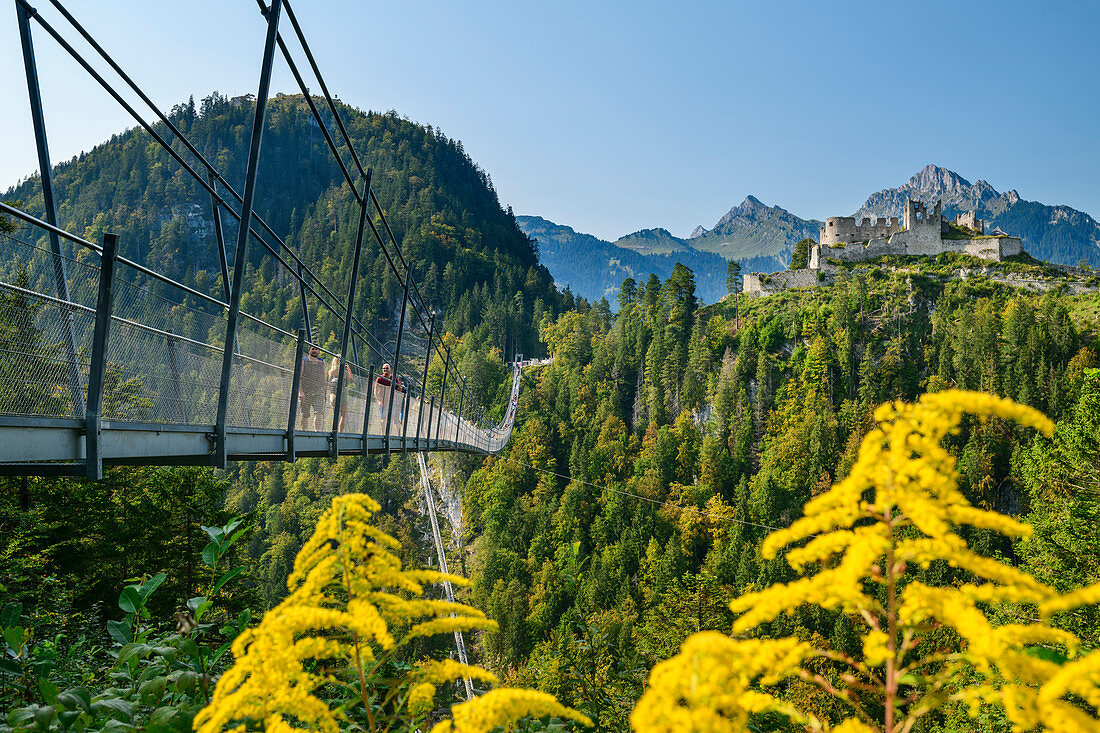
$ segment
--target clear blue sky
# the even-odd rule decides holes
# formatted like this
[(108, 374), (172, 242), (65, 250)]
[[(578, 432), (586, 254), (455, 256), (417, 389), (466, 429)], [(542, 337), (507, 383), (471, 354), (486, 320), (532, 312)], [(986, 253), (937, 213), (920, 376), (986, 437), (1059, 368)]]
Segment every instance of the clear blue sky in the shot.
[[(409, 0), (388, 3), (300, 0), (295, 4), (330, 86), (343, 100), (362, 109), (393, 110), (461, 140), (470, 156), (490, 174), (505, 205), (610, 239), (641, 228), (662, 226), (683, 237), (698, 223), (708, 227), (748, 193), (807, 218), (851, 214), (872, 191), (901, 184), (928, 162), (948, 167), (972, 181), (983, 177), (999, 190), (1016, 188), (1024, 198), (1073, 206), (1100, 218), (1100, 43), (1100, 2), (681, 2), (470, 2)], [(68, 7), (164, 107), (215, 90), (232, 95), (255, 91), (265, 26), (252, 0), (168, 2), (71, 0)], [(35, 35), (53, 157), (60, 162), (132, 125), (128, 118), (40, 31)], [(37, 169), (13, 6), (9, 2), (0, 19), (0, 191)], [(280, 65), (273, 90), (295, 92), (289, 73)], [(46, 0), (37, 0), (38, 9), (51, 21), (59, 17)]]

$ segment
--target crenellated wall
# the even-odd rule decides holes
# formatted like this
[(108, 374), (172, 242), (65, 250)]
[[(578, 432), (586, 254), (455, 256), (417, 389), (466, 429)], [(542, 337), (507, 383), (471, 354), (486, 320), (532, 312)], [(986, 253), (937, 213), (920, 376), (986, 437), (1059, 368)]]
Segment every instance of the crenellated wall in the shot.
[(888, 237), (899, 230), (899, 221), (897, 217), (885, 218), (879, 218), (874, 222), (868, 217), (864, 217), (857, 226), (854, 217), (829, 217), (819, 229), (819, 242), (828, 245), (840, 243), (863, 241), (881, 237)]

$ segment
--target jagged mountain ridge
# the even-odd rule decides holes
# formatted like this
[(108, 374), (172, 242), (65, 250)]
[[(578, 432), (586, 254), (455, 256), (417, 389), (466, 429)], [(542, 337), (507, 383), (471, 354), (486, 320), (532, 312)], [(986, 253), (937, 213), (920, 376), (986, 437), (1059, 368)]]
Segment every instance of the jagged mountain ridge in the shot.
[(1100, 224), (1086, 213), (1063, 205), (1049, 205), (1023, 199), (1015, 189), (1001, 193), (983, 179), (972, 183), (953, 171), (930, 164), (910, 178), (908, 182), (896, 188), (883, 189), (871, 195), (854, 215), (857, 220), (866, 217), (901, 216), (907, 200), (912, 199), (931, 205), (938, 200), (942, 202), (944, 214), (951, 218), (957, 213), (973, 210), (986, 221), (988, 231), (996, 226), (1023, 240), (1024, 249), (1033, 256), (1046, 261), (1072, 265), (1084, 261), (1095, 267), (1100, 265)]
[(713, 252), (720, 255), (726, 260), (762, 257), (776, 257), (788, 262), (794, 244), (800, 240), (808, 237), (816, 239), (821, 221), (803, 219), (778, 206), (769, 206), (750, 194), (742, 203), (732, 208), (722, 216), (711, 230), (690, 240), (690, 246), (696, 249)]
[[(705, 303), (715, 302), (726, 295), (726, 262), (713, 253), (696, 250), (663, 229), (643, 230), (627, 236), (613, 243), (536, 216), (516, 216), (516, 222), (522, 231), (538, 242), (541, 261), (548, 267), (559, 286), (568, 287), (575, 293), (593, 301), (606, 296), (613, 304), (624, 278), (631, 277), (642, 284), (652, 272), (663, 280), (667, 279), (676, 263), (680, 262), (692, 269), (696, 280), (696, 294)], [(785, 268), (786, 262), (780, 258), (760, 258), (743, 262), (746, 269), (772, 271)], [(624, 241), (638, 247), (664, 246), (663, 251), (632, 249), (618, 244)]]

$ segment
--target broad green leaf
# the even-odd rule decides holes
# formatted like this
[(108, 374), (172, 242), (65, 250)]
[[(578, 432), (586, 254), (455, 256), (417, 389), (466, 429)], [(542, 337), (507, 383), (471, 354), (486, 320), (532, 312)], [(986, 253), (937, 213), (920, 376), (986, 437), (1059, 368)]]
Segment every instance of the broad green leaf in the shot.
[(176, 678), (175, 688), (177, 692), (185, 693), (190, 691), (196, 689), (200, 682), (202, 674), (194, 671), (182, 671)]
[(22, 667), (19, 663), (12, 659), (0, 657), (0, 673), (9, 674), (15, 676), (21, 676), (23, 672)]
[(14, 626), (18, 623), (21, 616), (22, 607), (20, 603), (9, 603), (0, 610), (0, 626), (5, 628)]
[(167, 687), (167, 679), (162, 676), (158, 676), (142, 683), (139, 688), (138, 693), (140, 700), (145, 704), (153, 704), (159, 701), (163, 696)]
[(115, 641), (121, 644), (127, 644), (133, 642), (132, 632), (129, 624), (121, 621), (113, 620), (108, 620), (106, 624), (109, 634)]
[(1065, 664), (1068, 661), (1068, 657), (1053, 649), (1041, 646), (1031, 646), (1022, 650), (1029, 655), (1045, 661), (1053, 663), (1060, 666)]
[(173, 720), (179, 715), (179, 711), (174, 708), (167, 706), (163, 706), (154, 710), (150, 716), (145, 727), (146, 731), (173, 731), (177, 728), (172, 724)]
[(220, 554), (218, 551), (218, 546), (214, 542), (210, 543), (202, 550), (201, 557), (205, 565), (211, 568), (216, 567), (217, 562), (220, 558)]
[(236, 542), (247, 532), (248, 528), (246, 527), (238, 530), (232, 534), (229, 539), (222, 544), (222, 549), (223, 553)]
[(52, 705), (56, 702), (59, 690), (57, 686), (49, 680), (45, 678), (38, 678), (38, 688), (45, 702)]
[[(200, 607), (207, 601), (207, 597), (203, 596), (197, 596), (188, 599), (186, 603), (186, 607), (192, 614), (194, 616)], [(198, 619), (196, 616), (196, 622)]]
[(215, 584), (212, 591), (215, 592), (228, 582), (239, 575), (240, 575), (243, 570), (243, 566), (236, 566), (221, 576)]
[(166, 572), (161, 571), (142, 584), (139, 589), (141, 594), (142, 604), (146, 601), (159, 586), (163, 583), (166, 578)]
[(118, 604), (121, 610), (129, 614), (137, 614), (143, 602), (142, 596), (137, 586), (129, 585), (123, 588), (120, 594)]
[(128, 721), (133, 720), (133, 705), (129, 701), (115, 697), (107, 697), (92, 702), (92, 708), (94, 712), (104, 711), (121, 716)]
[(23, 627), (19, 626), (13, 626), (11, 627), (6, 627), (2, 629), (2, 634), (9, 647), (18, 655), (21, 651), (25, 637), (25, 631)]
[(124, 664), (133, 658), (144, 658), (149, 655), (150, 648), (148, 645), (140, 643), (129, 643), (124, 645), (118, 654), (118, 659), (119, 663)]
[(222, 645), (209, 656), (208, 660), (208, 664), (212, 667), (217, 664), (217, 663), (225, 653), (227, 651), (231, 648), (232, 640)]
[(62, 692), (57, 695), (57, 702), (71, 708), (79, 708), (87, 713), (91, 714), (91, 696), (88, 690), (83, 687), (75, 687)]
[(237, 625), (238, 633), (242, 633), (250, 625), (252, 613), (250, 609), (245, 609), (240, 612), (237, 621)]
[(214, 544), (219, 544), (225, 532), (224, 528), (209, 526), (201, 526), (201, 528), (210, 538)]

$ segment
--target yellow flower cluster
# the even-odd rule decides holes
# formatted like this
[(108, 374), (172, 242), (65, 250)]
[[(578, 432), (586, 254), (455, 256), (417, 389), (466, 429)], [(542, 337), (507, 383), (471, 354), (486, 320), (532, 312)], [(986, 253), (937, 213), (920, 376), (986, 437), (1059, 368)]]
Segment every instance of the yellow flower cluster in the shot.
[[(879, 730), (884, 723), (909, 728), (917, 718), (951, 699), (969, 704), (975, 713), (982, 703), (1003, 707), (1017, 732), (1041, 728), (1069, 732), (1100, 730), (1100, 651), (1059, 665), (1038, 648), (1076, 653), (1077, 638), (1044, 622), (995, 626), (985, 614), (989, 603), (1027, 604), (1046, 617), (1080, 605), (1100, 602), (1100, 584), (1060, 597), (1052, 588), (1007, 565), (973, 552), (957, 531), (964, 524), (1014, 537), (1027, 537), (1031, 528), (1011, 518), (972, 506), (959, 489), (954, 457), (943, 446), (944, 437), (956, 433), (965, 414), (1016, 421), (1050, 436), (1054, 424), (1036, 410), (987, 394), (951, 390), (923, 396), (917, 403), (887, 403), (874, 412), (878, 425), (867, 434), (850, 475), (806, 504), (804, 516), (766, 538), (761, 553), (769, 559), (786, 549), (786, 560), (804, 577), (734, 599), (729, 606), (738, 615), (732, 631), (743, 634), (807, 603), (852, 614), (865, 630), (862, 659), (850, 660), (828, 649), (815, 649), (792, 640), (740, 641), (709, 631), (688, 638), (678, 656), (654, 668), (650, 686), (631, 719), (638, 730), (726, 730), (747, 724), (749, 714), (768, 710), (782, 713), (811, 729), (826, 729), (824, 724), (793, 709), (766, 690), (790, 675), (810, 681), (860, 714), (831, 729), (849, 732)], [(933, 587), (905, 579), (907, 568), (944, 560), (968, 580), (951, 587)], [(942, 626), (957, 632), (963, 647), (917, 656), (920, 641), (930, 630)], [(802, 663), (821, 656), (846, 664), (845, 680), (854, 687), (837, 686)], [(977, 673), (981, 681), (948, 697), (941, 692), (962, 669)], [(923, 685), (930, 694), (902, 700), (895, 692), (906, 674), (906, 685)]]
[[(266, 614), (258, 626), (235, 639), (232, 649), (236, 662), (217, 683), (212, 701), (194, 720), (197, 733), (262, 729), (269, 731), (314, 730), (336, 733), (349, 720), (348, 707), (332, 709), (322, 696), (339, 689), (354, 689), (363, 706), (392, 704), (392, 709), (417, 720), (432, 709), (437, 686), (464, 677), (495, 685), (497, 678), (486, 670), (449, 660), (420, 662), (397, 684), (372, 678), (373, 671), (385, 655), (418, 638), (460, 630), (495, 629), (497, 625), (481, 612), (464, 604), (423, 598), (424, 584), (447, 580), (464, 586), (464, 578), (426, 570), (406, 570), (393, 552), (400, 543), (371, 525), (370, 518), (380, 507), (368, 495), (339, 496), (320, 519), (313, 535), (299, 553), (288, 581), (289, 597)], [(488, 730), (528, 714), (550, 714), (588, 721), (548, 696), (521, 690), (499, 690), (454, 708), (456, 728), (463, 731)], [(369, 687), (389, 685), (389, 693), (376, 696)], [(385, 729), (367, 708), (371, 729)], [(479, 721), (498, 721), (484, 728)]]
[(796, 675), (802, 660), (813, 653), (810, 646), (793, 639), (767, 640), (734, 640), (718, 632), (708, 631), (695, 634), (685, 641), (680, 654), (657, 665), (652, 672), (649, 689), (632, 712), (631, 723), (636, 730), (650, 733), (692, 731), (699, 732), (745, 730), (751, 714), (772, 711), (784, 713), (797, 720), (807, 720), (792, 707), (778, 698), (757, 690), (757, 684), (775, 684), (790, 676)]
[(505, 727), (524, 717), (556, 717), (570, 719), (589, 727), (593, 725), (592, 721), (581, 713), (560, 704), (552, 695), (534, 690), (509, 688), (501, 688), (489, 692), (471, 701), (452, 707), (453, 721), (443, 721), (432, 727), (432, 733), (489, 733), (499, 727)]

